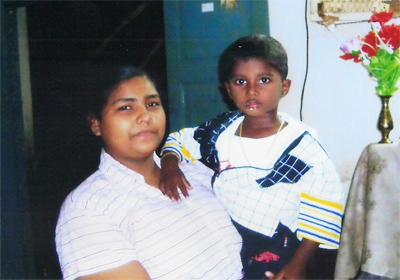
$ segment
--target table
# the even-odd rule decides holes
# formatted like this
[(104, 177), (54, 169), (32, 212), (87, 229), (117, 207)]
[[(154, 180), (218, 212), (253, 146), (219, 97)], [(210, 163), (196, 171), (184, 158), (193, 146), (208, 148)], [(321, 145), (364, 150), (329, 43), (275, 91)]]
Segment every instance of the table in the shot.
[(345, 210), (341, 241), (335, 268), (335, 279), (351, 279), (361, 270), (361, 278), (376, 279), (383, 279), (387, 278), (400, 279), (400, 142), (398, 139), (394, 144), (370, 144), (363, 151), (357, 164), (352, 180)]

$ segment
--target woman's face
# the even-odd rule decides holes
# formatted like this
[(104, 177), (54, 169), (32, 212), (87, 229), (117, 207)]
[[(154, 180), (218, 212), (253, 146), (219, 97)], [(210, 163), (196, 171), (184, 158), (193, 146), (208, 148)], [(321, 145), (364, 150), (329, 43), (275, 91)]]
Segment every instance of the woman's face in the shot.
[(102, 111), (102, 120), (92, 122), (92, 130), (94, 134), (101, 137), (103, 141), (105, 150), (115, 159), (125, 165), (130, 166), (130, 163), (140, 161), (152, 157), (153, 153), (159, 146), (164, 136), (165, 131), (166, 119), (165, 113), (161, 103), (161, 99), (152, 82), (145, 77), (135, 77), (122, 83), (111, 93), (105, 106)]

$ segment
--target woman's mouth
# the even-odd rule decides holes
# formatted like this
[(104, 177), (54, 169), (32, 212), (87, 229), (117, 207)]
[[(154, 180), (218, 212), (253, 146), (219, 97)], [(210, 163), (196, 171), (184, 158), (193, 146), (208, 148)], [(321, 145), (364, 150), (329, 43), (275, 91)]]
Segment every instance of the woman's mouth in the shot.
[(136, 136), (141, 137), (147, 137), (151, 136), (155, 134), (155, 132), (151, 130), (145, 130), (138, 132), (136, 135)]

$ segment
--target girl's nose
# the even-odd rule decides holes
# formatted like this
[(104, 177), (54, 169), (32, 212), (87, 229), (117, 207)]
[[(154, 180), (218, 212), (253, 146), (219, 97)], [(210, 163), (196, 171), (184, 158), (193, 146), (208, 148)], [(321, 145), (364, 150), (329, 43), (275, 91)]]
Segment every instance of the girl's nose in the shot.
[(257, 88), (257, 84), (255, 83), (248, 83), (247, 92), (246, 90), (246, 95), (258, 95), (259, 93)]

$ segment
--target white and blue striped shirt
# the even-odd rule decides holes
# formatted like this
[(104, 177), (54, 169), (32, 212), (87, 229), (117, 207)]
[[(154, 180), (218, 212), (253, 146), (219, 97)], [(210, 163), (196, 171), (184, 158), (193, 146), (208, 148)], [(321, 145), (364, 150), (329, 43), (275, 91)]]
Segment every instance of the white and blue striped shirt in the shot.
[[(190, 197), (177, 204), (162, 194), (160, 190), (145, 183), (143, 176), (127, 168), (102, 151), (99, 169), (67, 196), (62, 206), (56, 229), (56, 247), (64, 279), (75, 279), (82, 276), (90, 275), (118, 267), (133, 261), (140, 262), (152, 279), (205, 279), (241, 279), (241, 267), (240, 252), (242, 241), (225, 210), (214, 194), (209, 185), (210, 171), (199, 163), (182, 166), (185, 175), (195, 188), (191, 193)], [(159, 164), (159, 159), (155, 155), (155, 161)]]

